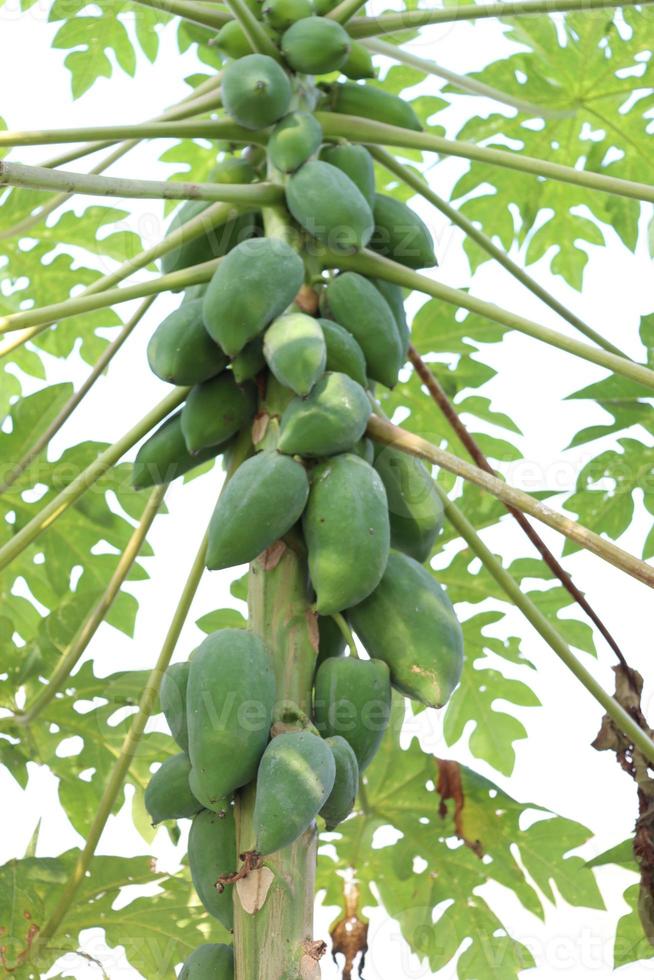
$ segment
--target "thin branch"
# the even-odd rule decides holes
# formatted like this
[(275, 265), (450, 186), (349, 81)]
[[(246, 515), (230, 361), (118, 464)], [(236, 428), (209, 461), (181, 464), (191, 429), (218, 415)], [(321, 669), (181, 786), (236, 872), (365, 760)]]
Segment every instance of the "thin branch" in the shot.
[(61, 656), (48, 682), (31, 703), (11, 720), (17, 725), (24, 726), (31, 725), (60, 690), (77, 664), (105, 618), (110, 608), (123, 585), (141, 549), (155, 517), (159, 513), (167, 488), (167, 484), (153, 488), (141, 518), (123, 552), (105, 591), (78, 630), (65, 651)]
[(25, 131), (0, 131), (0, 147), (47, 145), (93, 141), (110, 142), (133, 139), (168, 138), (178, 139), (189, 138), (203, 138), (244, 144), (253, 143), (265, 144), (266, 138), (261, 132), (246, 129), (237, 125), (228, 119), (218, 119), (201, 122), (186, 120), (163, 122), (148, 122), (139, 124)]
[(380, 147), (371, 147), (370, 152), (382, 165), (412, 188), (426, 200), (437, 208), (450, 220), (460, 228), (488, 254), (498, 262), (515, 278), (559, 315), (600, 347), (621, 357), (627, 357), (623, 352), (582, 320), (560, 302), (519, 266), (487, 236), (468, 219), (449, 204), (431, 189), (421, 176), (399, 163), (395, 157)]
[(188, 394), (189, 388), (177, 387), (169, 394), (122, 437), (106, 449), (69, 484), (47, 503), (30, 521), (14, 534), (0, 550), (0, 570), (4, 569), (36, 539), (39, 535), (49, 527), (135, 445), (182, 403)]
[(330, 256), (325, 263), (333, 267), (338, 265), (369, 276), (381, 278), (407, 288), (419, 291), (459, 308), (463, 308), (562, 350), (635, 381), (654, 390), (654, 372), (650, 368), (604, 350), (598, 349), (584, 342), (560, 333), (505, 309), (443, 284), (364, 249), (361, 253), (340, 257)]
[(646, 202), (654, 202), (654, 187), (643, 183), (631, 181), (559, 164), (514, 152), (476, 145), (468, 141), (450, 140), (425, 132), (411, 130), (360, 117), (337, 113), (319, 112), (315, 116), (321, 124), (326, 137), (347, 139), (359, 143), (388, 145), (434, 152), (447, 156), (453, 156), (506, 168), (595, 190)]
[(279, 50), (261, 22), (257, 18), (244, 0), (226, 0), (226, 4), (234, 18), (239, 22), (245, 35), (254, 51), (267, 55), (277, 61), (281, 61), (281, 55)]
[(10, 470), (0, 485), (0, 494), (5, 493), (28, 468), (61, 429), (95, 384), (157, 297), (153, 295), (145, 300), (134, 315), (125, 325), (115, 339), (105, 350), (79, 389), (72, 394), (53, 420)]
[[(584, 611), (605, 639), (624, 668), (630, 670), (622, 651), (610, 632), (588, 601), (583, 593), (578, 589), (570, 575), (561, 564), (523, 513), (513, 506), (506, 505), (508, 511), (516, 521), (539, 553), (546, 564), (563, 585), (575, 601)], [(424, 383), (432, 398), (477, 466), (491, 474), (497, 475), (481, 449), (461, 419), (437, 378), (411, 344), (408, 351), (409, 358), (422, 382)]]
[(575, 117), (577, 108), (559, 109), (535, 104), (527, 100), (521, 99), (467, 76), (461, 75), (439, 65), (435, 62), (421, 57), (408, 50), (380, 40), (368, 39), (363, 43), (372, 51), (393, 60), (416, 68), (426, 73), (443, 79), (465, 92), (484, 97), (509, 106), (527, 115), (547, 119), (562, 119)]
[(367, 0), (341, 0), (331, 11), (326, 14), (327, 17), (345, 25), (349, 22), (360, 9), (365, 6)]
[(523, 511), (562, 534), (577, 544), (654, 589), (654, 568), (582, 525), (551, 509), (527, 493), (511, 486), (494, 476), (415, 435), (373, 415), (368, 422), (367, 434), (376, 441), (386, 445), (390, 445), (406, 453), (426, 460), (482, 488), (504, 503)]
[(218, 30), (232, 18), (231, 14), (224, 8), (216, 4), (193, 2), (193, 0), (136, 0), (139, 4), (174, 15), (198, 24)]
[(330, 615), (337, 626), (353, 658), (359, 658), (359, 654), (354, 639), (353, 634), (346, 619), (345, 618), (342, 613), (335, 613)]
[(349, 33), (356, 38), (361, 38), (416, 29), (423, 26), (496, 17), (503, 18), (527, 15), (572, 12), (588, 12), (594, 10), (624, 7), (645, 6), (651, 4), (654, 0), (504, 0), (500, 3), (466, 4), (432, 10), (421, 9), (407, 10), (374, 17), (355, 18), (348, 26)]

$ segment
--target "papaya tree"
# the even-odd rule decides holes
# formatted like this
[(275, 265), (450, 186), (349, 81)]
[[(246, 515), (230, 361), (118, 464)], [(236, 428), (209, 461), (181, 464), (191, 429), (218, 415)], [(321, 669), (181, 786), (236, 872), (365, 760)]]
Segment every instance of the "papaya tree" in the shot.
[[(179, 101), (140, 124), (112, 120), (88, 127), (25, 130), (10, 103), (0, 136), (2, 203), (0, 555), (0, 749), (3, 765), (27, 794), (38, 765), (53, 781), (77, 846), (43, 851), (37, 820), (28, 849), (0, 867), (0, 964), (7, 977), (117, 975), (87, 941), (88, 929), (102, 929), (107, 949), (123, 948), (132, 975), (222, 980), (306, 980), (364, 972), (370, 909), (383, 908), (427, 976), (446, 968), (463, 980), (509, 979), (542, 964), (492, 897), (498, 885), (524, 913), (541, 918), (557, 895), (580, 910), (603, 908), (596, 867), (629, 871), (628, 910), (615, 925), (614, 967), (650, 959), (654, 936), (654, 746), (633, 654), (569, 568), (569, 555), (581, 552), (645, 607), (654, 584), (651, 481), (654, 315), (605, 334), (573, 308), (591, 249), (643, 251), (654, 195), (651, 145), (653, 20), (647, 0), (519, 0), (378, 12), (359, 0), (132, 0), (124, 4), (53, 1), (48, 14), (77, 98), (115, 70), (135, 75), (138, 56), (157, 61), (162, 28), (179, 45)], [(569, 724), (566, 756), (542, 764), (542, 793), (591, 741), (607, 768), (621, 766), (633, 801), (633, 836), (594, 848), (589, 829), (533, 799), (518, 803), (511, 777), (527, 714), (540, 703), (531, 645), (536, 637), (600, 710), (600, 733)], [(500, 376), (511, 415), (490, 400), (497, 344), (518, 334), (529, 338), (531, 373), (547, 354), (597, 371), (594, 382), (568, 394), (603, 411), (603, 421), (574, 433), (572, 445), (589, 451), (573, 492), (558, 503), (546, 483), (527, 493), (506, 468), (523, 457), (517, 445), (522, 408), (510, 398), (513, 378)], [(131, 637), (155, 542), (158, 561), (172, 563), (176, 601), (160, 601), (146, 623), (147, 669), (114, 665), (107, 676), (96, 653), (107, 627)], [(478, 71), (458, 75), (431, 57), (431, 30), (496, 24), (502, 51)], [(440, 222), (456, 228), (471, 275), (491, 262), (500, 286), (491, 296), (466, 280), (456, 289), (432, 230)], [(180, 860), (166, 872), (146, 855), (125, 857), (109, 824), (127, 805), (144, 850), (164, 835)], [(169, 502), (176, 525), (198, 539), (192, 564), (185, 570), (157, 534)], [(131, 347), (138, 373), (160, 393), (143, 414), (116, 366)], [(94, 439), (93, 413), (109, 417), (118, 405), (131, 413), (130, 427), (110, 445)], [(146, 245), (129, 218), (144, 201), (168, 220), (165, 232)], [(510, 277), (539, 314), (531, 319), (505, 300)], [(414, 733), (426, 719), (452, 753), (436, 754)], [(316, 898), (339, 912), (329, 931), (314, 923)], [(187, 503), (201, 481), (212, 507), (204, 515)], [(134, 174), (127, 155), (152, 153), (152, 172)], [(224, 608), (206, 599), (227, 583), (231, 590)], [(616, 671), (611, 691), (590, 656)], [(194, 58), (195, 72), (184, 80), (181, 55)], [(538, 261), (548, 285), (526, 269)], [(622, 286), (605, 281), (606, 301)], [(72, 425), (88, 421), (78, 442)]]

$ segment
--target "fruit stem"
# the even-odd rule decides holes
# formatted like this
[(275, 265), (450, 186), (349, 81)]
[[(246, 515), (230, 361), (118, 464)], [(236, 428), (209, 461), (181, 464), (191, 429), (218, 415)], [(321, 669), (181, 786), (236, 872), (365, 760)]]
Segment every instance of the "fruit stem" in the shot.
[(347, 622), (341, 613), (335, 613), (330, 615), (338, 627), (350, 651), (351, 656), (358, 659), (359, 655), (352, 632)]
[(482, 488), (503, 502), (528, 514), (562, 534), (577, 544), (654, 589), (654, 568), (589, 529), (553, 510), (527, 493), (511, 486), (494, 476), (415, 435), (373, 414), (367, 425), (367, 435), (379, 443), (392, 446), (406, 453), (428, 461)]
[(325, 15), (326, 17), (334, 20), (344, 25), (364, 6), (368, 0), (342, 0), (332, 10)]
[(226, 4), (233, 16), (240, 24), (246, 36), (254, 51), (264, 54), (279, 62), (281, 61), (281, 55), (276, 45), (266, 31), (262, 23), (258, 21), (254, 14), (243, 0), (226, 0)]
[(58, 494), (54, 497), (23, 527), (0, 549), (0, 571), (7, 567), (12, 561), (71, 506), (135, 445), (176, 408), (182, 403), (190, 389), (177, 387), (122, 437), (106, 449), (69, 484)]
[(430, 188), (419, 174), (398, 162), (394, 156), (380, 147), (371, 147), (370, 151), (374, 158), (388, 170), (402, 180), (426, 200), (437, 208), (450, 220), (460, 228), (488, 254), (498, 262), (515, 278), (569, 323), (605, 350), (624, 358), (624, 354), (609, 341), (578, 317), (510, 259), (507, 254), (494, 244), (492, 240), (481, 231), (468, 219), (449, 204)]
[(190, 120), (159, 122), (146, 122), (141, 124), (71, 128), (54, 130), (10, 131), (0, 132), (0, 147), (44, 145), (93, 141), (113, 141), (137, 139), (158, 138), (190, 139), (203, 138), (246, 144), (266, 144), (265, 134), (238, 126), (229, 119), (216, 119), (202, 122)]

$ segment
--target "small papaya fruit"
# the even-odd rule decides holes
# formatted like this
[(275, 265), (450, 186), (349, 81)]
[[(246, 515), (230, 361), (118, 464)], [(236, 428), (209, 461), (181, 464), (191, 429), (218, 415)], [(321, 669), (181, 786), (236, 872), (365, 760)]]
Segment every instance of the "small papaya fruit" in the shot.
[(358, 188), (371, 208), (373, 208), (376, 195), (374, 165), (373, 158), (365, 147), (354, 144), (337, 144), (324, 146), (320, 154), (320, 159), (344, 172)]
[(371, 249), (378, 253), (414, 270), (436, 266), (437, 262), (433, 239), (429, 230), (420, 217), (404, 203), (386, 195), (377, 194), (373, 210), (375, 221), (375, 229), (370, 244)]
[(280, 383), (289, 388), (298, 395), (307, 395), (324, 372), (326, 363), (326, 345), (323, 332), (317, 320), (303, 313), (290, 313), (276, 319), (268, 328), (264, 336), (264, 355), (269, 368)]
[(223, 102), (226, 111), (239, 125), (254, 130), (267, 127), (278, 121), (288, 111), (292, 93), (290, 81), (283, 69), (271, 56), (256, 53), (247, 55), (231, 62), (224, 70), (221, 89)]
[(148, 344), (147, 355), (149, 365), (154, 374), (163, 380), (176, 385), (192, 385), (201, 383), (223, 371), (228, 362), (226, 356), (208, 335), (202, 317), (202, 299), (198, 298), (181, 304), (179, 308), (164, 319), (155, 330)]
[(304, 466), (289, 457), (273, 451), (264, 451), (258, 453), (241, 465), (223, 491), (210, 521), (208, 536), (207, 567), (213, 569), (231, 567), (251, 561), (286, 533), (299, 519), (304, 509), (309, 493), (309, 482)]
[(403, 357), (405, 357), (410, 343), (410, 333), (407, 321), (404, 303), (404, 291), (399, 285), (379, 279), (371, 280), (388, 304), (393, 312), (401, 340), (403, 353)]
[(159, 768), (151, 777), (144, 794), (144, 803), (154, 825), (166, 820), (174, 820), (192, 817), (202, 809), (202, 805), (194, 796), (189, 786), (190, 762), (185, 752), (181, 752), (166, 759)]
[(250, 341), (232, 360), (231, 365), (232, 372), (237, 383), (242, 384), (246, 381), (253, 379), (266, 365), (265, 359), (263, 353), (263, 338), (259, 336)]
[(253, 820), (257, 853), (267, 855), (291, 844), (309, 827), (325, 803), (333, 788), (336, 770), (333, 753), (323, 739), (307, 730), (278, 735), (270, 742), (261, 759), (257, 776), (255, 806)]
[(423, 129), (411, 105), (397, 96), (373, 86), (352, 82), (336, 83), (331, 87), (330, 96), (332, 110), (338, 113), (368, 118), (392, 125), (417, 131)]
[(379, 748), (390, 719), (392, 696), (390, 670), (383, 660), (359, 660), (352, 657), (332, 659), (321, 664), (316, 674), (314, 696), (314, 716), (316, 726), (323, 736), (340, 736), (346, 739), (357, 757), (359, 770), (363, 771), (371, 762)]
[(204, 462), (220, 454), (225, 448), (224, 444), (210, 447), (195, 455), (191, 455), (187, 450), (181, 424), (181, 411), (166, 420), (141, 446), (134, 461), (132, 471), (132, 484), (137, 490), (169, 482)]
[(346, 644), (342, 631), (331, 616), (318, 616), (319, 643), (317, 667), (325, 660), (334, 657), (340, 657), (344, 655), (346, 650)]
[(326, 370), (345, 373), (363, 387), (367, 386), (366, 367), (365, 358), (360, 346), (352, 334), (339, 324), (334, 321), (320, 317), (319, 322), (323, 335), (326, 347)]
[(268, 739), (275, 696), (275, 681), (270, 658), (261, 640), (250, 632), (240, 629), (223, 629), (209, 635), (191, 656), (187, 693), (187, 711), (190, 757), (192, 769), (189, 781), (193, 792), (206, 808), (214, 810), (224, 798), (253, 779), (260, 758)]
[(220, 944), (203, 944), (191, 953), (184, 963), (177, 980), (234, 980), (234, 959), (232, 946)]
[(239, 21), (234, 19), (224, 24), (218, 32), (215, 39), (215, 43), (219, 50), (226, 56), (233, 59), (237, 59), (245, 57), (253, 52), (252, 47)]
[(383, 447), (377, 454), (374, 465), (382, 480), (387, 494), (391, 534), (391, 543), (394, 548), (409, 555), (422, 564), (430, 557), (436, 537), (442, 528), (444, 514), (443, 505), (428, 471), (421, 461), (391, 447)]
[(303, 165), (319, 149), (322, 139), (322, 129), (315, 116), (309, 113), (296, 111), (288, 114), (275, 126), (268, 142), (268, 156), (274, 167), (284, 173), (289, 173), (293, 172)]
[(225, 889), (221, 894), (216, 888), (216, 883), (221, 875), (228, 875), (234, 871), (238, 861), (234, 809), (228, 799), (220, 801), (218, 811), (201, 810), (192, 821), (188, 841), (188, 861), (194, 887), (206, 911), (220, 922), (228, 930), (233, 929), (233, 897), (231, 889)]
[(310, 160), (291, 176), (286, 187), (286, 200), (288, 208), (297, 222), (315, 238), (332, 249), (350, 251), (362, 248), (369, 242), (373, 230), (374, 222), (370, 206), (352, 180), (341, 170), (322, 160)]
[(325, 819), (328, 831), (332, 830), (350, 814), (353, 808), (358, 790), (359, 776), (359, 769), (356, 756), (347, 741), (339, 735), (324, 739), (333, 754), (335, 763), (335, 776), (334, 785), (330, 794), (320, 811), (320, 815)]
[(362, 386), (346, 375), (339, 372), (327, 372), (318, 382), (306, 398), (293, 398), (283, 413), (280, 422), (279, 451), (287, 454), (313, 456), (330, 455), (348, 450), (362, 437), (371, 413), (370, 403)]
[(346, 62), (350, 49), (350, 36), (342, 25), (335, 20), (318, 16), (310, 16), (297, 21), (286, 30), (281, 39), (281, 50), (288, 65), (296, 72), (313, 75), (323, 74), (338, 70)]
[(297, 21), (310, 17), (314, 12), (311, 0), (265, 0), (263, 7), (263, 18), (275, 31), (284, 32)]
[(355, 454), (342, 454), (320, 463), (312, 472), (311, 486), (307, 507), (303, 517), (303, 531), (307, 547), (310, 580), (316, 593), (316, 611), (322, 615), (339, 612), (359, 602), (379, 584), (388, 560), (390, 535), (386, 494), (381, 479), (372, 466)]
[(348, 611), (348, 618), (370, 656), (385, 661), (390, 668), (392, 684), (403, 694), (430, 707), (441, 707), (446, 703), (459, 682), (463, 664), (463, 641), (462, 632), (449, 598), (430, 572), (412, 558), (397, 551), (391, 551), (386, 570), (378, 588), (358, 605)]
[(351, 41), (350, 50), (346, 60), (341, 67), (341, 72), (347, 77), (351, 79), (361, 79), (374, 78), (376, 74), (371, 53), (364, 45), (356, 41)]
[(390, 307), (384, 298), (371, 282), (357, 273), (345, 272), (330, 281), (326, 293), (326, 299), (333, 318), (350, 332), (358, 342), (365, 356), (368, 376), (391, 388), (395, 385), (403, 359), (402, 343), (395, 318)]
[(193, 387), (188, 396), (182, 410), (181, 423), (186, 445), (190, 453), (194, 454), (217, 444), (224, 443), (253, 419), (257, 408), (257, 388), (251, 381), (241, 385), (237, 384), (231, 372), (226, 371), (219, 375)]
[(188, 751), (188, 730), (186, 712), (186, 693), (188, 681), (189, 663), (185, 661), (170, 665), (165, 672), (162, 679), (159, 696), (160, 705), (172, 735), (179, 747), (185, 751)]
[[(172, 273), (225, 255), (236, 245), (252, 237), (257, 227), (257, 219), (255, 213), (243, 213), (216, 225), (207, 219), (205, 228), (173, 249), (164, 254), (161, 260), (161, 268), (164, 273)], [(168, 235), (205, 211), (210, 206), (210, 202), (200, 201), (187, 201), (176, 213), (166, 233)]]
[(270, 238), (259, 238), (243, 243), (232, 250), (215, 271), (204, 298), (203, 313), (205, 325), (210, 335), (228, 355), (233, 357), (241, 351), (247, 343), (263, 331), (293, 301), (304, 280), (304, 264), (298, 254), (283, 241)]

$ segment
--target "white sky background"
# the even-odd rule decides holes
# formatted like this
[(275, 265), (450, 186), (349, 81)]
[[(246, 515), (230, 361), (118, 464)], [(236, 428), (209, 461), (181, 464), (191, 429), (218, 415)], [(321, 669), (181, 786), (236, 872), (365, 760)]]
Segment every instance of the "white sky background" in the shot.
[[(635, 789), (611, 756), (590, 749), (602, 712), (542, 642), (511, 613), (511, 622), (526, 635), (525, 654), (539, 666), (536, 685), (543, 709), (510, 709), (527, 722), (529, 742), (518, 743), (518, 762), (510, 782), (470, 756), (462, 744), (448, 749), (441, 740), (438, 713), (426, 713), (425, 747), (479, 769), (518, 799), (539, 803), (592, 828), (597, 837), (583, 853), (590, 857), (628, 836), (636, 815)], [(180, 79), (198, 68), (192, 55), (179, 56), (172, 27), (163, 32), (161, 54), (155, 67), (141, 58), (137, 82), (117, 70), (113, 79), (99, 81), (84, 99), (71, 104), (68, 72), (63, 67), (63, 53), (49, 50), (54, 30), (40, 5), (19, 16), (14, 1), (0, 10), (0, 111), (12, 129), (138, 122), (156, 114), (186, 93)], [(513, 416), (525, 433), (520, 445), (528, 463), (505, 466), (508, 480), (529, 490), (545, 487), (571, 490), (581, 466), (599, 450), (596, 443), (564, 454), (562, 450), (579, 427), (603, 420), (604, 412), (589, 403), (562, 401), (566, 394), (602, 376), (601, 370), (514, 332), (487, 356), (500, 373), (484, 390), (498, 410)], [(147, 561), (152, 580), (131, 586), (141, 605), (135, 641), (103, 625), (90, 649), (100, 674), (153, 664), (173, 607), (217, 494), (217, 472), (189, 485), (175, 484), (168, 494), (169, 516), (158, 518), (151, 535), (157, 559)], [(524, 911), (511, 894), (496, 887), (485, 892), (514, 936), (532, 946), (538, 966), (522, 975), (534, 980), (604, 980), (611, 975), (614, 921), (627, 908), (620, 895), (633, 876), (612, 869), (599, 874), (610, 907), (606, 913), (549, 906), (545, 925)], [(529, 271), (604, 335), (639, 356), (636, 336), (639, 315), (652, 312), (651, 263), (644, 246), (636, 257), (625, 251), (609, 229), (607, 250), (592, 248), (583, 297), (549, 275), (543, 261)], [(173, 296), (161, 298), (115, 360), (107, 380), (101, 381), (53, 446), (53, 453), (80, 438), (113, 441), (162, 396), (166, 387), (148, 371), (144, 345), (155, 326), (179, 301)], [(645, 588), (594, 557), (577, 554), (565, 563), (619, 640), (634, 665), (647, 675), (651, 657), (651, 599)], [(0, 838), (0, 862), (23, 853), (40, 814), (44, 816), (38, 853), (49, 856), (81, 843), (57, 802), (55, 779), (34, 766), (25, 795), (3, 770), (0, 774), (0, 796), (8, 827)], [(482, 67), (488, 52), (508, 48), (494, 23), (437, 28), (415, 43), (415, 50), (460, 73)], [(456, 978), (454, 964), (435, 975), (405, 951), (396, 925), (379, 912), (372, 912), (366, 980)], [(474, 293), (566, 332), (573, 331), (501, 270), (489, 263), (474, 278)], [(439, 278), (454, 286), (467, 286), (470, 279), (459, 232), (448, 227), (438, 212), (420, 207), (438, 242)], [(201, 636), (192, 623), (206, 611), (231, 602), (228, 591), (231, 573), (206, 574), (176, 656), (184, 659)], [(142, 854), (150, 852), (124, 812), (110, 820), (98, 853)], [(110, 172), (119, 176), (162, 177), (168, 171), (155, 162), (163, 147), (159, 142), (134, 150)], [(142, 233), (146, 247), (159, 239), (164, 227), (158, 203), (133, 201), (127, 226)], [(508, 558), (529, 553), (520, 531), (507, 520), (484, 537), (493, 548)], [(137, 977), (117, 952), (103, 951), (101, 934), (95, 932), (87, 949), (100, 955), (113, 980)], [(152, 851), (165, 869), (174, 870), (180, 854), (160, 830)], [(434, 168), (430, 180), (444, 194), (464, 165), (451, 160)], [(601, 641), (599, 662), (584, 658), (607, 688), (612, 688), (611, 656)], [(641, 516), (620, 543), (638, 555), (649, 525)], [(68, 975), (91, 979), (101, 974), (93, 967), (77, 959)], [(50, 382), (71, 377), (71, 365), (52, 360)], [(13, 154), (13, 159), (35, 163), (50, 154), (36, 148)], [(624, 968), (619, 976), (637, 978), (654, 972), (644, 964)], [(315, 935), (325, 936), (334, 911), (318, 914)], [(341, 977), (327, 956), (322, 965), (325, 980)], [(459, 108), (447, 112), (453, 126), (463, 117)], [(424, 89), (436, 93), (440, 82), (432, 77)], [(545, 529), (543, 536), (557, 549), (556, 535)], [(484, 100), (474, 99), (480, 110), (497, 108)], [(87, 371), (80, 363), (77, 379)]]

